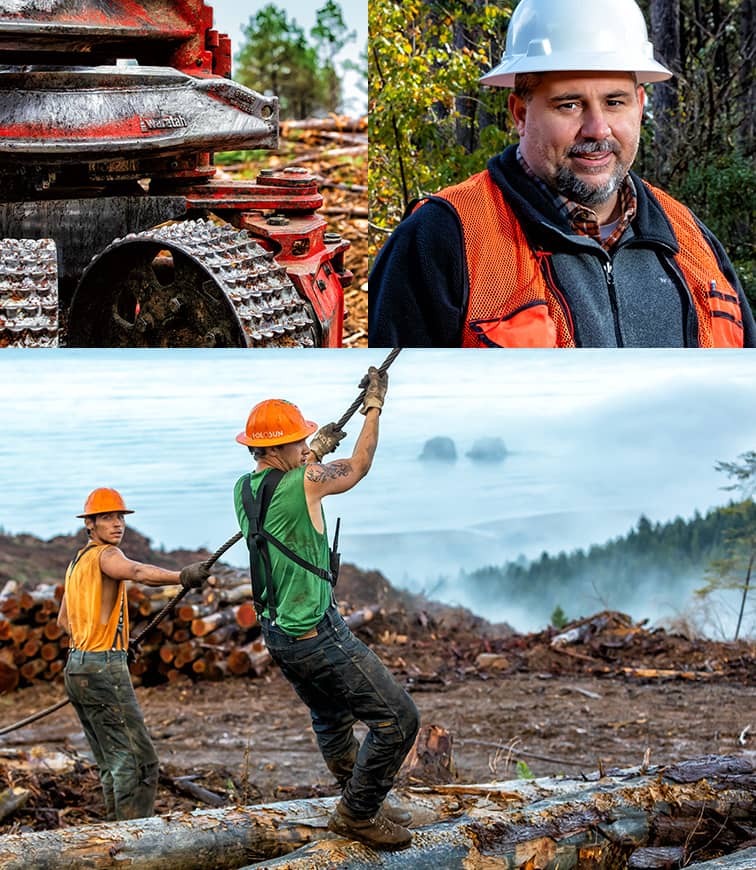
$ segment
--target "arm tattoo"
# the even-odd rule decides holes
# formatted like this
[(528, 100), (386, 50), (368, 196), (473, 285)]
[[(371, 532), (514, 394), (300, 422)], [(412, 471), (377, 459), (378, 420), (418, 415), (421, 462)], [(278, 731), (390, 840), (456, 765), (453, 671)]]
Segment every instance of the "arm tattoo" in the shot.
[(314, 463), (307, 466), (306, 475), (307, 479), (315, 483), (320, 483), (328, 480), (332, 480), (348, 476), (352, 470), (349, 462), (342, 460), (337, 460), (325, 465)]

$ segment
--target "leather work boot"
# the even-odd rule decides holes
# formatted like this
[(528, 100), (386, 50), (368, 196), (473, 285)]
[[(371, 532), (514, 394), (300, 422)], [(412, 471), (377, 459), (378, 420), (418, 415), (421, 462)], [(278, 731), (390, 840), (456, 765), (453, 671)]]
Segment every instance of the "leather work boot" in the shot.
[(412, 813), (396, 803), (393, 803), (389, 797), (387, 797), (381, 807), (380, 812), (388, 819), (397, 825), (408, 826), (412, 821)]
[[(328, 768), (337, 780), (340, 790), (343, 792), (352, 774), (359, 747), (359, 743), (354, 738), (349, 752), (338, 758), (324, 758), (325, 762)], [(412, 821), (412, 814), (395, 803), (391, 802), (388, 796), (380, 809), (385, 817), (396, 824), (406, 826)]]
[(398, 850), (406, 848), (411, 844), (412, 834), (408, 829), (389, 820), (381, 809), (373, 818), (363, 819), (355, 819), (340, 800), (327, 822), (329, 830), (349, 839), (356, 840), (374, 848), (382, 850)]

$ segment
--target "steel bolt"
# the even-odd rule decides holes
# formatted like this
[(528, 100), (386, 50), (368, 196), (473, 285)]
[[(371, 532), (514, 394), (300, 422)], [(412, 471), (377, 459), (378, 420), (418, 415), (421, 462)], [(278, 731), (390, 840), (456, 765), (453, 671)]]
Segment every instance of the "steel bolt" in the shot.
[(262, 177), (271, 177), (275, 174), (273, 169), (265, 168), (266, 169), (261, 169), (259, 172), (259, 176)]
[(267, 219), (267, 223), (272, 226), (284, 226), (289, 224), (289, 219), (282, 215), (272, 215)]
[(138, 317), (135, 323), (135, 327), (138, 332), (143, 333), (154, 326), (154, 321), (151, 315), (145, 314)]
[(325, 244), (338, 244), (341, 240), (341, 235), (336, 232), (329, 231), (324, 233), (323, 240)]

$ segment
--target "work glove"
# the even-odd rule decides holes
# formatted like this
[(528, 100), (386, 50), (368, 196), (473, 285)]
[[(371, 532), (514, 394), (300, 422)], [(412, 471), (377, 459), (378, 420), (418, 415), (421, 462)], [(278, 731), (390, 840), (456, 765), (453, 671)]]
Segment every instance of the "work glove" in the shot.
[(180, 583), (186, 589), (199, 588), (207, 580), (211, 573), (209, 568), (202, 562), (195, 562), (183, 568), (180, 573)]
[(346, 436), (346, 432), (338, 428), (336, 423), (331, 422), (321, 427), (317, 432), (308, 446), (319, 462), (326, 455), (336, 450), (339, 444)]
[(388, 386), (388, 377), (387, 373), (381, 373), (376, 367), (371, 366), (359, 385), (365, 392), (361, 413), (365, 415), (370, 408), (382, 409), (384, 402)]

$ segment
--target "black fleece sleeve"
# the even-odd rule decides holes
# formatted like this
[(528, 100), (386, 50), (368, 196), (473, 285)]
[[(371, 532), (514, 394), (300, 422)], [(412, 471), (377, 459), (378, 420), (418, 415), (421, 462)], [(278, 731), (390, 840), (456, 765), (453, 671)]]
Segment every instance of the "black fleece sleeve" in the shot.
[(468, 294), (461, 227), (457, 215), (447, 203), (437, 200), (430, 200), (399, 224), (379, 253), (369, 279), (369, 345), (375, 347), (460, 347)]

